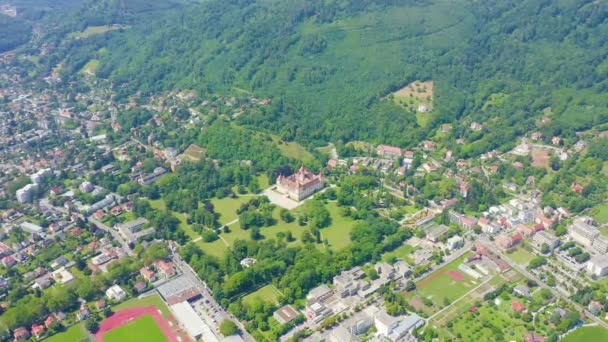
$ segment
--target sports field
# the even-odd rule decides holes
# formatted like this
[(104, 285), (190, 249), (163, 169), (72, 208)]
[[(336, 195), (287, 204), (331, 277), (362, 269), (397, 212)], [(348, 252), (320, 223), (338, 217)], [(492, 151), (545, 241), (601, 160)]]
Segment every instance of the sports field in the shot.
[(145, 315), (132, 320), (124, 324), (117, 328), (111, 330), (104, 334), (103, 337), (104, 342), (111, 342), (134, 341), (145, 339), (146, 342), (167, 342), (168, 340), (161, 330), (154, 319), (151, 315)]
[(250, 305), (257, 299), (270, 303), (277, 304), (280, 293), (271, 285), (266, 285), (251, 293), (243, 297), (243, 303)]
[(566, 342), (577, 342), (600, 341), (608, 341), (608, 330), (600, 327), (582, 327), (575, 330), (564, 337), (561, 341)]

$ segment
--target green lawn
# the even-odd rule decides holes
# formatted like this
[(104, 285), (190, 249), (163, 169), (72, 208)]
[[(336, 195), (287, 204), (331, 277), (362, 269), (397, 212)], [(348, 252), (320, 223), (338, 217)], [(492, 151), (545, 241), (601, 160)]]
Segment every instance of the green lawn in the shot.
[(519, 264), (524, 265), (522, 266), (527, 266), (530, 260), (534, 258), (535, 256), (534, 254), (521, 247), (518, 247), (514, 252), (507, 254), (508, 257)]
[(338, 205), (334, 202), (329, 202), (326, 206), (332, 217), (332, 225), (321, 230), (322, 237), (328, 240), (329, 245), (335, 250), (341, 249), (351, 244), (350, 233), (357, 222), (349, 217), (344, 217), (340, 215)]
[(166, 210), (166, 204), (164, 200), (162, 199), (159, 199), (155, 200), (149, 200), (149, 202), (152, 208), (158, 210), (162, 211)]
[(245, 197), (238, 197), (234, 198), (226, 197), (222, 199), (213, 198), (211, 201), (214, 207), (214, 211), (219, 214), (220, 214), (219, 221), (222, 224), (226, 224), (238, 218), (238, 216), (235, 211), (240, 208), (241, 205), (254, 198), (246, 195)]
[(266, 174), (262, 173), (261, 175), (257, 176), (258, 183), (261, 189), (266, 189), (270, 187), (270, 184), (268, 176)]
[(116, 30), (123, 27), (119, 26), (111, 26), (107, 25), (109, 26), (88, 26), (84, 31), (71, 33), (67, 36), (71, 38), (75, 38), (84, 39), (94, 35), (102, 34), (113, 30)]
[(123, 223), (133, 221), (138, 218), (137, 217), (136, 214), (132, 211), (127, 211), (117, 216)]
[(173, 212), (173, 215), (180, 221), (180, 225), (179, 226), (191, 239), (195, 239), (201, 236), (197, 233), (193, 230), (191, 225), (187, 223), (187, 215), (183, 213)]
[(146, 342), (165, 342), (169, 340), (167, 338), (163, 333), (157, 323), (151, 315), (145, 315), (128, 322), (121, 326), (111, 330), (104, 334), (103, 338), (105, 342), (112, 342), (135, 341), (145, 339)]
[(283, 155), (288, 157), (293, 158), (302, 162), (306, 162), (314, 160), (314, 156), (301, 145), (295, 142), (288, 142), (282, 141), (277, 137), (273, 136), (273, 140), (277, 145)]
[(608, 341), (608, 330), (601, 327), (593, 326), (595, 327), (585, 327), (579, 328), (565, 336), (561, 341), (566, 342), (585, 342), (604, 341)]
[(80, 322), (70, 327), (65, 331), (47, 338), (42, 341), (49, 342), (64, 342), (68, 341), (73, 342), (78, 342), (87, 338), (88, 334), (84, 326), (84, 322)]
[(391, 259), (392, 257), (396, 257), (397, 259), (401, 259), (411, 264), (413, 263), (409, 255), (414, 252), (416, 248), (412, 246), (407, 244), (403, 244), (403, 245), (394, 250), (395, 251), (388, 252), (383, 255), (383, 260), (387, 261)]
[[(201, 240), (195, 242), (195, 244), (202, 249), (204, 253), (214, 256), (221, 259), (227, 249), (227, 247), (225, 243), (220, 239), (217, 240), (210, 243), (208, 243)], [(223, 237), (227, 236), (224, 233)]]
[(89, 74), (95, 74), (97, 70), (99, 67), (100, 61), (97, 59), (90, 59), (86, 64), (81, 70), (80, 72), (82, 73)]
[(168, 318), (170, 314), (169, 309), (158, 294), (154, 294), (140, 299), (138, 298), (133, 298), (128, 300), (113, 307), (114, 312), (123, 309), (137, 307), (155, 306), (157, 309), (161, 310), (162, 314), (165, 318)]
[(256, 298), (270, 303), (277, 304), (280, 293), (276, 291), (272, 285), (266, 285), (251, 293), (245, 296), (244, 296), (242, 300), (244, 304), (251, 305)]
[(608, 205), (598, 205), (592, 209), (591, 213), (595, 222), (598, 224), (601, 224), (608, 223)]

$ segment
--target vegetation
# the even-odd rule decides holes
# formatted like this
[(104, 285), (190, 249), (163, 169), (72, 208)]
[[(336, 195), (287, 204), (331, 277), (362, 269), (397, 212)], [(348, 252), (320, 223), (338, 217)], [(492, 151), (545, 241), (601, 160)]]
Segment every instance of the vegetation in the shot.
[(236, 324), (232, 321), (228, 319), (226, 319), (221, 322), (220, 327), (220, 333), (224, 336), (230, 336), (234, 335), (238, 332), (238, 328)]

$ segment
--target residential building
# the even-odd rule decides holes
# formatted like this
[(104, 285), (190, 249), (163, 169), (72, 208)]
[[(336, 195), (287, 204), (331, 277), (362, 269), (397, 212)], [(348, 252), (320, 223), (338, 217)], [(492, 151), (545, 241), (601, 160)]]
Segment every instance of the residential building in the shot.
[(22, 230), (28, 233), (33, 234), (42, 234), (44, 228), (40, 226), (26, 221), (22, 221), (19, 226)]
[(20, 341), (28, 339), (31, 336), (29, 332), (26, 328), (22, 327), (18, 327), (20, 328), (16, 328), (13, 332), (13, 337), (15, 341)]
[(359, 342), (362, 340), (356, 336), (355, 336), (345, 327), (341, 325), (332, 330), (329, 336), (329, 341), (332, 342), (346, 342), (344, 341), (353, 342)]
[(277, 179), (277, 190), (288, 195), (291, 198), (295, 200), (300, 201), (312, 195), (323, 188), (325, 184), (324, 177), (322, 173), (315, 175), (302, 166), (295, 174), (288, 176), (279, 175)]
[(123, 300), (127, 297), (127, 293), (118, 285), (113, 285), (113, 286), (107, 289), (106, 292), (106, 296), (111, 300), (119, 301)]
[(34, 194), (38, 189), (38, 185), (36, 184), (29, 184), (18, 190), (16, 192), (16, 198), (19, 203), (23, 203), (32, 202)]
[(593, 240), (592, 244), (592, 248), (596, 251), (601, 254), (604, 254), (608, 253), (608, 238), (605, 237), (601, 235), (599, 235)]
[(599, 256), (595, 256), (590, 259), (587, 264), (586, 268), (588, 273), (599, 278), (608, 275), (608, 255), (601, 255)]
[(548, 245), (550, 250), (552, 250), (559, 246), (560, 242), (560, 240), (552, 234), (546, 231), (540, 231), (534, 235), (532, 239), (533, 245), (538, 249), (542, 248), (543, 243), (544, 244)]
[(286, 324), (290, 322), (295, 319), (299, 314), (300, 316), (300, 312), (298, 311), (290, 305), (285, 305), (273, 313), (273, 317), (281, 324)]
[(146, 281), (150, 282), (154, 281), (156, 277), (155, 272), (147, 267), (142, 267), (140, 270), (140, 274)]
[(377, 312), (374, 317), (374, 323), (379, 335), (389, 336), (389, 335), (397, 325), (399, 321), (395, 317), (388, 315), (386, 311), (383, 309)]
[(55, 281), (62, 284), (66, 285), (71, 283), (75, 281), (75, 280), (74, 276), (64, 267), (62, 267), (56, 270), (57, 271), (52, 272), (52, 276)]
[(592, 221), (591, 217), (577, 217), (573, 222), (568, 228), (568, 232), (571, 238), (575, 241), (587, 247), (591, 246), (594, 239), (600, 234), (599, 230), (595, 227), (591, 225)]
[(146, 236), (154, 233), (154, 228), (151, 227), (144, 229), (145, 225), (149, 222), (144, 218), (139, 218), (135, 220), (118, 225), (117, 229), (122, 236), (129, 242), (135, 242), (142, 238)]
[(386, 145), (379, 145), (377, 148), (377, 154), (382, 157), (387, 158), (393, 159), (397, 159), (401, 157), (403, 153), (402, 149), (397, 147)]
[(348, 272), (342, 272), (341, 274), (334, 277), (333, 280), (335, 292), (343, 298), (354, 295), (359, 291), (360, 285), (358, 281)]
[(513, 292), (519, 295), (527, 298), (531, 297), (531, 294), (529, 290), (525, 285), (519, 284), (513, 288)]
[(334, 312), (324, 304), (317, 302), (312, 302), (307, 306), (306, 310), (306, 314), (308, 318), (313, 320), (313, 322), (318, 323), (322, 321), (326, 317), (330, 316)]
[(176, 274), (176, 272), (173, 266), (173, 263), (162, 260), (158, 260), (155, 262), (155, 266), (159, 276), (165, 278), (163, 279), (168, 279), (172, 277)]

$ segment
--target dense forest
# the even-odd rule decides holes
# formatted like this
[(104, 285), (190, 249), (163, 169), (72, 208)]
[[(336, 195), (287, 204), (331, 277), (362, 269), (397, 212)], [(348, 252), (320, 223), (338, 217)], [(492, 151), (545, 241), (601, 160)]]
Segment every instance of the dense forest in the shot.
[(28, 22), (19, 18), (16, 18), (4, 15), (0, 15), (0, 52), (10, 51), (22, 44), (26, 43), (30, 39), (32, 28)]
[[(579, 0), (554, 2), (537, 0), (515, 1), (422, 0), (366, 1), (294, 1), (210, 0), (184, 10), (164, 11), (162, 15), (138, 21), (129, 29), (75, 43), (67, 51), (66, 81), (104, 46), (112, 52), (103, 56), (98, 74), (122, 85), (121, 91), (128, 95), (138, 91), (149, 94), (177, 88), (198, 90), (200, 94), (229, 93), (242, 88), (277, 101), (273, 111), (238, 118), (241, 125), (270, 130), (288, 140), (292, 139), (315, 145), (357, 139), (408, 146), (418, 142), (440, 123), (464, 119), (490, 123), (484, 131), (468, 138), (460, 153), (467, 157), (491, 148), (508, 147), (515, 137), (528, 130), (543, 113), (556, 117), (544, 130), (548, 133), (568, 135), (608, 119), (608, 101), (601, 94), (608, 86), (608, 43), (608, 5), (603, 2)], [(416, 79), (435, 80), (434, 111), (431, 122), (420, 127), (412, 113), (385, 99), (387, 95)]]

